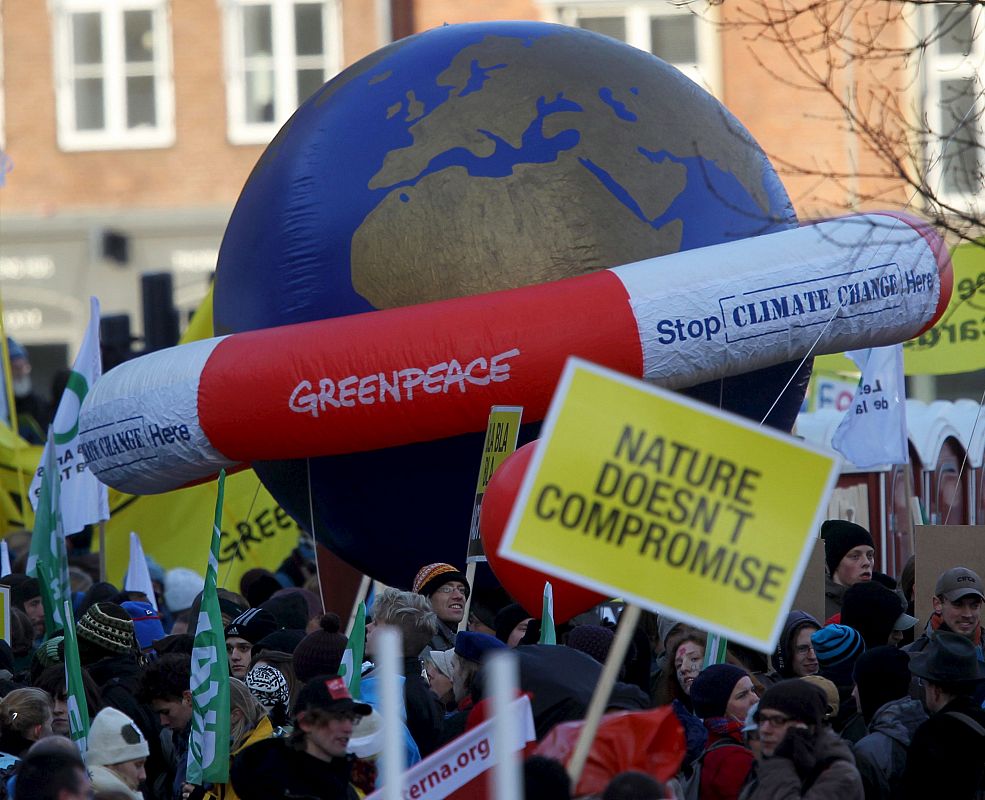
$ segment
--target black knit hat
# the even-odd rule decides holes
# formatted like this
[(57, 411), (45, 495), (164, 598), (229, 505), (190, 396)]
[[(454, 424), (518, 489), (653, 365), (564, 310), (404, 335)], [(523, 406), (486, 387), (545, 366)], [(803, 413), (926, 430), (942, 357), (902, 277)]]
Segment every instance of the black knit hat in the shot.
[(745, 670), (730, 664), (713, 664), (702, 670), (692, 684), (690, 695), (695, 714), (704, 719), (725, 716), (729, 698), (737, 683), (748, 674)]
[(874, 547), (874, 542), (869, 532), (859, 525), (845, 520), (826, 520), (821, 527), (821, 536), (825, 544), (825, 559), (830, 576), (834, 575), (841, 561), (848, 552), (858, 546), (865, 546)]
[(757, 723), (763, 710), (776, 710), (795, 720), (809, 725), (820, 726), (825, 715), (827, 704), (827, 699), (823, 691), (815, 683), (795, 678), (781, 681), (766, 690), (759, 702), (756, 714)]
[(519, 623), (527, 619), (531, 619), (533, 615), (527, 613), (525, 609), (520, 605), (516, 603), (511, 603), (499, 611), (495, 617), (493, 627), (495, 631), (496, 638), (507, 644), (510, 635)]
[(295, 648), (293, 654), (295, 673), (299, 680), (306, 681), (320, 675), (337, 673), (342, 660), (347, 643), (347, 637), (340, 632), (341, 621), (337, 614), (329, 613), (322, 616), (319, 629), (307, 635)]
[(887, 644), (890, 634), (896, 629), (901, 630), (906, 629), (900, 625), (911, 627), (917, 622), (915, 618), (905, 614), (904, 602), (899, 595), (875, 581), (863, 581), (848, 587), (844, 594), (841, 615), (841, 624), (854, 628), (861, 634), (867, 648), (880, 647)]
[(275, 618), (270, 612), (262, 608), (251, 608), (241, 613), (230, 622), (225, 629), (225, 637), (237, 637), (248, 641), (251, 645), (256, 643), (279, 628)]
[(855, 663), (854, 672), (854, 679), (857, 686), (861, 710), (866, 723), (870, 721), (877, 710), (888, 702), (908, 696), (912, 676), (909, 669), (910, 658), (907, 654), (895, 647), (886, 645), (873, 648), (863, 653)]
[(565, 643), (569, 647), (587, 654), (597, 661), (604, 664), (614, 639), (614, 634), (611, 629), (598, 625), (578, 625), (569, 632)]
[(293, 653), (298, 645), (306, 636), (305, 631), (293, 629), (281, 629), (267, 635), (254, 644), (253, 652), (255, 656), (265, 650), (272, 650), (287, 653)]

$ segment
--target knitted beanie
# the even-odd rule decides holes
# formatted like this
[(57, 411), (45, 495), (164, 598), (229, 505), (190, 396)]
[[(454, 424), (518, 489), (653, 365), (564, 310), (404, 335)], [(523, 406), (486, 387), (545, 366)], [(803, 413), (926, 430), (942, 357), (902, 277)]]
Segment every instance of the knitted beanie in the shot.
[[(134, 624), (125, 610), (113, 603), (101, 602), (91, 606), (79, 620), (76, 627), (78, 638), (88, 642), (110, 653), (127, 653), (137, 649)], [(122, 619), (110, 612), (115, 610), (127, 619)]]
[(430, 661), (444, 676), (450, 680), (454, 680), (457, 664), (456, 655), (454, 650), (440, 651), (430, 650), (425, 657), (426, 661)]
[(519, 623), (527, 619), (531, 619), (532, 615), (528, 614), (522, 606), (516, 603), (512, 603), (500, 610), (495, 617), (493, 627), (495, 631), (496, 638), (507, 644), (510, 635)]
[(225, 628), (225, 637), (237, 637), (248, 641), (252, 646), (269, 634), (273, 633), (279, 627), (272, 613), (262, 608), (252, 608), (243, 612), (233, 619)]
[(159, 613), (154, 608), (149, 602), (137, 601), (128, 601), (121, 604), (133, 620), (135, 635), (141, 650), (146, 651), (153, 649), (154, 642), (163, 638), (165, 634)]
[(465, 593), (467, 597), (471, 589), (466, 575), (450, 564), (444, 563), (434, 563), (422, 567), (414, 578), (412, 591), (430, 597), (441, 585), (457, 580), (466, 586)]
[(335, 613), (324, 614), (319, 623), (319, 629), (309, 634), (298, 644), (293, 653), (295, 673), (300, 681), (306, 682), (319, 675), (336, 674), (343, 658), (348, 639), (340, 632), (341, 620)]
[(809, 725), (820, 726), (825, 715), (827, 701), (824, 691), (814, 683), (795, 678), (781, 681), (766, 690), (759, 702), (757, 713), (757, 722), (759, 722), (762, 712), (768, 710), (775, 710), (795, 720)]
[(283, 673), (278, 669), (268, 664), (258, 663), (253, 666), (246, 675), (245, 684), (256, 699), (268, 712), (276, 706), (281, 705), (285, 710), (289, 707), (290, 699), (290, 692), (287, 680)]
[(875, 581), (864, 581), (851, 586), (844, 592), (840, 623), (853, 628), (861, 634), (867, 648), (880, 647), (887, 644), (889, 637), (906, 608), (898, 594)]
[(611, 629), (595, 625), (579, 625), (569, 632), (566, 642), (567, 646), (587, 654), (600, 663), (605, 663), (607, 657), (615, 635)]
[(695, 714), (703, 719), (725, 716), (729, 699), (737, 683), (749, 674), (744, 670), (731, 664), (713, 664), (702, 670), (692, 684), (690, 695)]
[(506, 644), (495, 637), (486, 634), (468, 631), (459, 631), (456, 636), (454, 650), (461, 658), (478, 663), (482, 661), (485, 654), (492, 650), (506, 648)]
[(265, 650), (272, 650), (292, 654), (300, 642), (304, 640), (306, 634), (304, 630), (281, 629), (267, 635), (254, 644), (253, 652), (255, 656)]
[(107, 706), (98, 713), (90, 726), (85, 757), (87, 766), (113, 765), (148, 757), (149, 752), (148, 743), (131, 718), (115, 708)]
[(825, 559), (830, 575), (833, 576), (844, 556), (855, 547), (862, 546), (874, 547), (874, 542), (869, 532), (859, 525), (845, 520), (826, 520), (821, 527), (821, 536), (824, 541), (825, 551)]
[(854, 629), (844, 625), (837, 624), (824, 627), (814, 633), (811, 639), (819, 664), (819, 674), (827, 678), (840, 688), (853, 686), (853, 668), (858, 658), (865, 650), (865, 645), (860, 633)]
[(909, 669), (910, 659), (907, 653), (892, 646), (879, 646), (865, 652), (857, 659), (854, 668), (854, 680), (857, 685), (861, 711), (866, 722), (870, 721), (878, 709), (890, 701), (908, 696), (912, 677)]

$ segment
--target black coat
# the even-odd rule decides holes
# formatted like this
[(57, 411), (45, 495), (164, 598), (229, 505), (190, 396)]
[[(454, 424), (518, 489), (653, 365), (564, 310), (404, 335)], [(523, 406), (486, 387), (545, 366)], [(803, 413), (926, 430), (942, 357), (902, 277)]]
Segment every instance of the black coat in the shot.
[(295, 748), (284, 738), (273, 738), (263, 740), (245, 749), (233, 759), (229, 779), (240, 800), (277, 800), (284, 797), (293, 800), (356, 800), (358, 795), (350, 783), (351, 760), (344, 758), (323, 761)]
[(973, 798), (977, 788), (985, 786), (981, 781), (985, 767), (985, 737), (954, 713), (965, 714), (985, 729), (985, 713), (970, 697), (959, 697), (933, 715), (916, 730), (910, 745), (902, 781), (904, 800), (934, 798), (961, 800)]

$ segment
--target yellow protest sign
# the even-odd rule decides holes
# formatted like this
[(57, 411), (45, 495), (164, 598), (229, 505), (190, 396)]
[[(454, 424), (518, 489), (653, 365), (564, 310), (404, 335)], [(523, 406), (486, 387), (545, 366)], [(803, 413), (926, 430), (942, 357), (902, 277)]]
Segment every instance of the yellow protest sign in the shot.
[(838, 456), (790, 437), (587, 362), (569, 359), (542, 429), (542, 438), (525, 477), (500, 548), (502, 556), (659, 612), (663, 611), (758, 650), (771, 652), (798, 586), (838, 472)]
[(484, 495), (492, 475), (502, 462), (516, 450), (523, 408), (516, 406), (493, 406), (490, 411), (484, 443), (481, 464), (478, 476), (467, 551), (467, 563), (486, 561), (479, 526), (479, 519)]
[(951, 255), (953, 267), (954, 286), (950, 302), (938, 323), (925, 333), (903, 345), (905, 375), (941, 375), (956, 374), (985, 369), (985, 240), (973, 243), (966, 243), (954, 248)]

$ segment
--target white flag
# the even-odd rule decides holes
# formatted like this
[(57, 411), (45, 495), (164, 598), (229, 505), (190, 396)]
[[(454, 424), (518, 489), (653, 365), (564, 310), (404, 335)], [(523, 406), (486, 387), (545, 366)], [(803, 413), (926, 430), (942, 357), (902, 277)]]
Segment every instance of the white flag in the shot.
[(858, 365), (862, 373), (853, 401), (832, 438), (832, 446), (856, 467), (865, 468), (888, 464), (903, 464), (908, 462), (908, 443), (905, 406), (902, 345), (847, 352), (846, 355)]
[(0, 543), (0, 576), (5, 576), (11, 573), (11, 570), (8, 545), (6, 540), (2, 540)]
[(128, 569), (124, 581), (124, 587), (125, 591), (143, 592), (147, 597), (150, 604), (158, 611), (156, 598), (148, 567), (139, 536), (136, 532), (130, 531), (130, 548)]
[[(82, 346), (77, 356), (52, 423), (57, 463), (60, 480), (61, 511), (65, 534), (77, 533), (87, 525), (109, 519), (107, 488), (89, 470), (78, 446), (80, 408), (85, 397), (102, 373), (99, 339), (99, 302), (94, 296), (91, 300), (90, 320)], [(32, 505), (36, 510), (47, 450), (50, 445), (46, 444), (39, 468), (30, 486), (29, 495)], [(127, 444), (111, 443), (117, 447)]]

